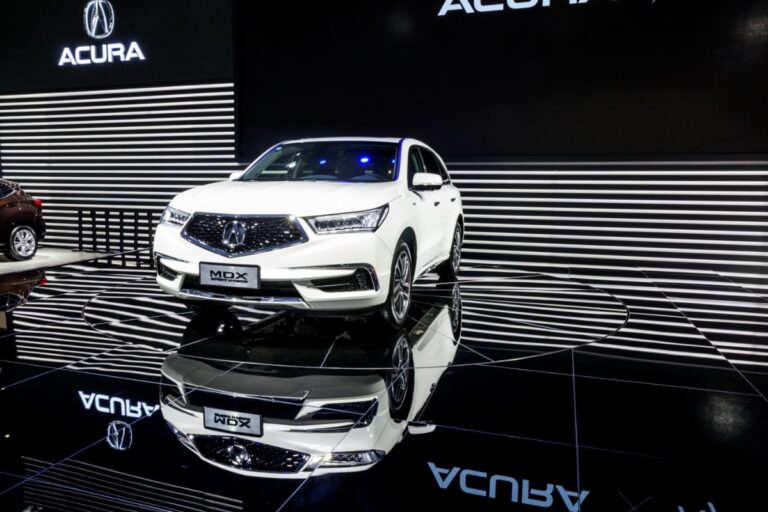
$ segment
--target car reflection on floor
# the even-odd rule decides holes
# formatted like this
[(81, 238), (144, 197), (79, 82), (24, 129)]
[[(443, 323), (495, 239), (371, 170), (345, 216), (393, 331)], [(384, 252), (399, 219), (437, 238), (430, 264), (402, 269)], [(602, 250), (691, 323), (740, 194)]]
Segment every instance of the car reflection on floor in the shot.
[(4, 275), (0, 276), (0, 311), (5, 312), (10, 312), (26, 303), (29, 296), (36, 287), (45, 284), (45, 272), (41, 270), (32, 270), (27, 272)]
[(231, 312), (196, 317), (188, 324), (180, 350), (166, 359), (162, 368), (161, 413), (180, 442), (207, 463), (244, 475), (275, 478), (306, 478), (312, 475), (367, 470), (389, 453), (407, 434), (430, 433), (431, 427), (418, 419), (447, 367), (454, 361), (460, 336), (461, 322), (460, 290), (457, 284), (429, 303), (415, 306), (412, 319), (403, 329), (395, 332), (364, 319), (352, 321), (301, 318), (283, 313), (245, 329)]

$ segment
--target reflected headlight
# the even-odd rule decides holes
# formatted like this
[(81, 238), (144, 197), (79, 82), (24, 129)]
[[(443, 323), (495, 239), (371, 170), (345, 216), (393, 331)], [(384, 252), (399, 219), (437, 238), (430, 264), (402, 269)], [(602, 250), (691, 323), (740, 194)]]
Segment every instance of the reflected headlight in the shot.
[(329, 215), (306, 218), (306, 220), (312, 228), (318, 234), (326, 234), (356, 232), (373, 232), (382, 224), (388, 212), (388, 204), (378, 208), (359, 212)]
[(368, 451), (336, 452), (326, 455), (320, 464), (320, 467), (350, 467), (370, 465), (379, 461), (386, 454), (382, 451), (378, 450), (370, 450)]
[(169, 224), (178, 225), (184, 225), (189, 218), (190, 214), (177, 209), (173, 208), (169, 206), (165, 210), (162, 215), (160, 222)]

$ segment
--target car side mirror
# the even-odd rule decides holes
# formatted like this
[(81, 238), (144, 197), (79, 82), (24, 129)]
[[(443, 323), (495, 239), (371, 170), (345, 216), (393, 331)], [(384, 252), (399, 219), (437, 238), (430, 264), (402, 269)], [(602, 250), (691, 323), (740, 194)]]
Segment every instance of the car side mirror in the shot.
[(434, 174), (422, 172), (414, 175), (412, 187), (416, 190), (436, 190), (441, 188), (443, 184), (443, 181), (441, 176)]
[(436, 430), (436, 425), (431, 423), (421, 422), (411, 422), (408, 426), (408, 430), (409, 434), (414, 435), (419, 435), (430, 434)]
[(231, 181), (236, 181), (240, 179), (245, 173), (245, 171), (237, 171), (239, 172), (234, 172), (230, 174), (229, 179)]

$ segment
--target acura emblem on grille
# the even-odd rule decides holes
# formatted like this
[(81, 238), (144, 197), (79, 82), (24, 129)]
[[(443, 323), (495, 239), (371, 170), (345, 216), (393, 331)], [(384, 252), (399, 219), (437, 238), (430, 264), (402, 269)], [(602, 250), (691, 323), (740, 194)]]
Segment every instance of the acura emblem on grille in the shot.
[(246, 228), (240, 221), (231, 221), (225, 227), (222, 236), (222, 243), (229, 247), (230, 249), (235, 248), (241, 245), (245, 242), (246, 234)]

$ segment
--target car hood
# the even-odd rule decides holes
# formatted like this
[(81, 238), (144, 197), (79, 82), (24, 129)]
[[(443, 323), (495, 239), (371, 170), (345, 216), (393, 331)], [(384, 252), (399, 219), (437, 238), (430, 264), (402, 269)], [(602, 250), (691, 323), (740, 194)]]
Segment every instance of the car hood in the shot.
[(375, 208), (388, 203), (395, 199), (399, 193), (397, 182), (377, 183), (321, 182), (259, 182), (225, 181), (194, 188), (180, 194), (171, 203), (173, 207), (189, 213), (204, 212), (245, 215), (250, 214), (280, 214), (302, 216), (310, 216), (358, 211)]

